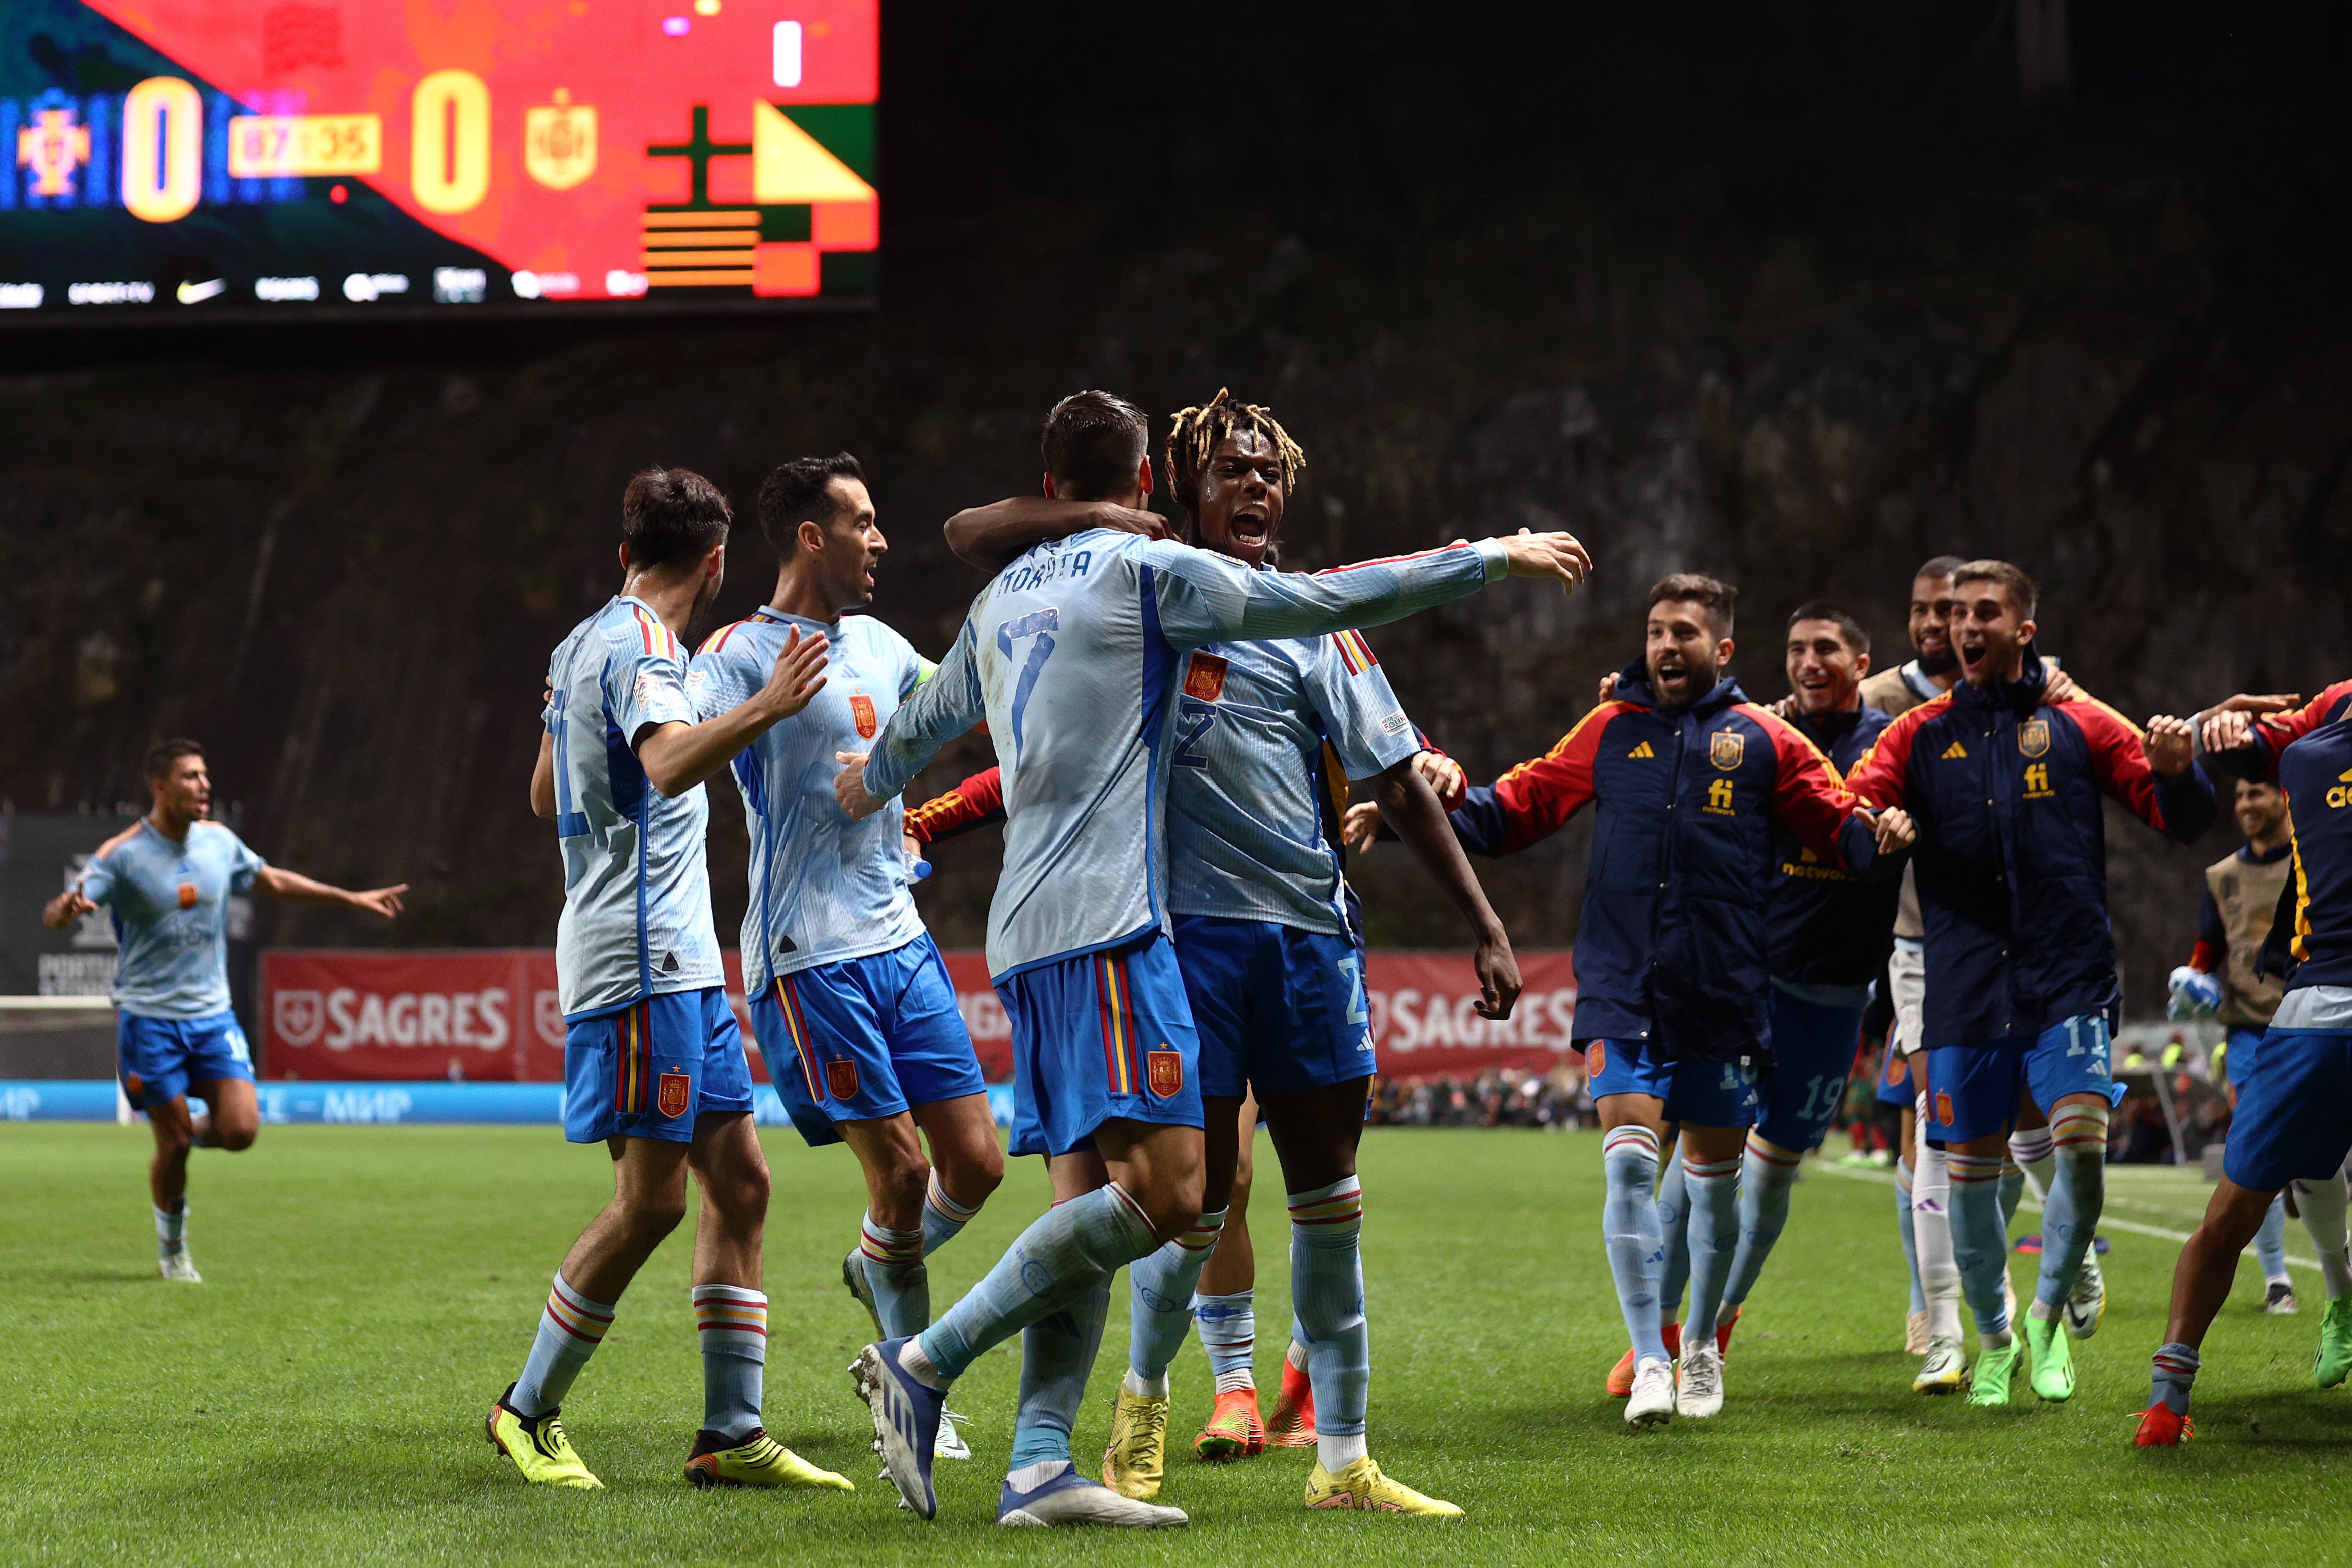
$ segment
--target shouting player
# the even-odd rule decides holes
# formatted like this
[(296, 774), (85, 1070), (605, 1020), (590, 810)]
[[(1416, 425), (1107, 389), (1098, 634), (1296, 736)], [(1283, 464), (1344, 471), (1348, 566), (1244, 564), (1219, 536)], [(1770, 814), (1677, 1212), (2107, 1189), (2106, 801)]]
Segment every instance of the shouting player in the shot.
[[(862, 1166), (869, 1195), (859, 1243), (843, 1261), (844, 1282), (867, 1309), (882, 1339), (918, 1333), (930, 1322), (926, 1256), (960, 1232), (1002, 1180), (1003, 1159), (976, 1056), (938, 947), (924, 928), (908, 889), (898, 804), (859, 823), (844, 815), (832, 792), (837, 752), (865, 746), (929, 671), (912, 646), (872, 615), (842, 615), (869, 605), (887, 544), (858, 461), (846, 453), (785, 463), (761, 488), (760, 528), (781, 557), (774, 594), (767, 605), (712, 635), (695, 658), (689, 680), (703, 715), (712, 717), (755, 693), (791, 637), (824, 640), (825, 684), (800, 712), (769, 728), (733, 763), (750, 834), (750, 898), (740, 946), (757, 1039), (793, 1123), (812, 1147), (847, 1142)], [(969, 1457), (943, 1426), (941, 1455)]]
[[(1904, 813), (1863, 810), (1806, 735), (1748, 699), (1729, 676), (1736, 589), (1709, 577), (1675, 574), (1652, 587), (1643, 656), (1619, 672), (1613, 696), (1589, 712), (1551, 752), (1469, 792), (1453, 822), (1471, 850), (1490, 856), (1516, 852), (1553, 834), (1590, 801), (1599, 808), (1575, 955), (1580, 994), (1571, 1036), (1586, 1051), (1591, 1093), (1601, 1112), (1607, 1187), (1603, 1224), (1610, 1264), (1635, 1359), (1626, 1421), (1638, 1426), (1719, 1413), (1725, 1397), (1716, 1317), (1738, 1243), (1740, 1154), (1757, 1108), (1756, 1074), (1773, 1058), (1765, 897), (1773, 879), (1776, 829), (1837, 871), (1892, 879), (1913, 832)], [(1679, 1125), (1689, 1228), (1691, 1311), (1680, 1332), (1680, 1388), (1663, 1331), (1659, 1281), (1666, 1243), (1654, 1197), (1661, 1146), (1671, 1124)]]
[[(165, 1280), (201, 1283), (187, 1246), (186, 1173), (193, 1147), (247, 1150), (257, 1137), (259, 1115), (248, 1047), (232, 1010), (226, 960), (227, 897), (254, 889), (288, 901), (348, 906), (388, 918), (398, 914), (406, 884), (351, 892), (268, 865), (224, 824), (207, 820), (212, 791), (202, 746), (179, 738), (156, 744), (145, 757), (152, 810), (136, 825), (104, 843), (73, 883), (43, 909), (44, 924), (61, 931), (100, 906), (108, 909), (120, 951), (110, 993), (118, 1016), (118, 1073), (129, 1102), (149, 1114), (155, 1147), (149, 1174), (161, 1275)], [(190, 1093), (205, 1102), (206, 1114), (191, 1116)]]
[(704, 1375), (705, 1417), (691, 1444), (686, 1476), (697, 1487), (810, 1485), (852, 1489), (845, 1479), (808, 1465), (766, 1435), (761, 1417), (766, 1334), (761, 1249), (770, 1177), (752, 1124), (749, 1069), (726, 993), (707, 879), (705, 782), (776, 723), (800, 711), (824, 684), (825, 637), (789, 632), (762, 685), (732, 709), (705, 720), (695, 710), (680, 640), (690, 620), (714, 600), (722, 583), (730, 507), (709, 481), (684, 469), (652, 469), (633, 478), (623, 497), (622, 592), (576, 627), (555, 652), (530, 798), (536, 815), (554, 822), (566, 874), (556, 959), (566, 1041), (565, 1132), (572, 1142), (604, 1142), (612, 1160), (614, 1196), (570, 1250), (553, 1281), (525, 1367), (488, 1414), (488, 1437), (531, 1482), (584, 1488), (601, 1485), (572, 1447), (558, 1416), (562, 1399), (611, 1325), (625, 1287), (684, 1215), (688, 1169), (701, 1190), (691, 1286)]
[[(1192, 1230), (1203, 1210), (1202, 1121), (1197, 1036), (1169, 935), (1166, 829), (1178, 668), (1187, 652), (1213, 642), (1315, 636), (1390, 620), (1474, 592), (1507, 574), (1580, 581), (1589, 562), (1566, 534), (1520, 535), (1307, 577), (1250, 571), (1221, 556), (1172, 542), (1096, 530), (1036, 545), (981, 593), (938, 675), (892, 718), (869, 757), (848, 753), (836, 788), (855, 816), (899, 793), (945, 742), (985, 718), (999, 752), (1007, 816), (1005, 862), (991, 910), (988, 962), (1013, 1025), (1015, 1108), (1013, 1152), (1046, 1155), (1057, 1201), (976, 1288), (922, 1334), (868, 1346), (855, 1367), (890, 1476), (905, 1500), (926, 1519), (937, 1513), (930, 1467), (944, 1390), (985, 1350), (1024, 1329), (1023, 1401), (998, 1518), (1007, 1525), (1183, 1523), (1186, 1516), (1082, 1480), (1071, 1468), (1067, 1437), (1103, 1327), (1112, 1274)], [(1146, 419), (1128, 403), (1099, 393), (1078, 393), (1055, 407), (1043, 442), (1048, 495), (1139, 506), (1152, 482)]]
[[(1307, 1506), (1454, 1516), (1462, 1510), (1392, 1480), (1369, 1456), (1365, 1432), (1370, 1361), (1360, 1259), (1361, 1195), (1355, 1163), (1374, 1061), (1359, 935), (1343, 878), (1344, 779), (1373, 782), (1385, 814), (1471, 924), (1486, 1016), (1507, 1016), (1519, 985), (1507, 939), (1446, 824), (1444, 808), (1412, 763), (1421, 743), (1361, 635), (1203, 644), (1179, 670), (1168, 802), (1170, 889), (1176, 959), (1199, 1036), (1205, 1153), (1204, 1213), (1190, 1230), (1132, 1268), (1130, 1364), (1117, 1398), (1104, 1482), (1130, 1498), (1153, 1498), (1161, 1487), (1170, 1401), (1168, 1370), (1192, 1321), (1202, 1268), (1225, 1232), (1254, 1093), (1281, 1158), (1292, 1222), (1292, 1298), (1311, 1388), (1318, 1459), (1306, 1488)], [(1163, 476), (1185, 516), (1182, 539), (1265, 572), (1305, 457), (1272, 414), (1221, 389), (1214, 400), (1177, 413), (1163, 447)], [(1026, 500), (961, 515), (949, 525), (950, 544), (979, 564), (1087, 525), (1082, 506)], [(1222, 1390), (1218, 1417), (1244, 1453), (1264, 1446), (1253, 1391)]]
[(1848, 779), (1864, 799), (1910, 809), (1920, 824), (1916, 879), (1926, 933), (1925, 1039), (1931, 1124), (1921, 1131), (1949, 1150), (1953, 1238), (1958, 1267), (1981, 1342), (1969, 1396), (1972, 1404), (2006, 1405), (2020, 1353), (2004, 1299), (2008, 1242), (2000, 1190), (2007, 1142), (2022, 1093), (2050, 1113), (2056, 1167), (2047, 1195), (2039, 1284), (2024, 1326), (2033, 1352), (2032, 1387), (2046, 1401), (2070, 1398), (2075, 1381), (2066, 1336), (2089, 1337), (2099, 1320), (2068, 1310), (2103, 1203), (2110, 1092), (2108, 1018), (2116, 998), (2115, 955), (2107, 911), (2101, 795), (2111, 796), (2168, 837), (2193, 842), (2215, 816), (2213, 787), (2194, 760), (2189, 722), (2158, 717), (2146, 733), (2089, 698), (2049, 700), (2049, 675), (2034, 646), (2037, 592), (2025, 574), (2007, 562), (1976, 561), (1955, 570), (1953, 637), (1964, 679), (1948, 692), (1898, 717)]

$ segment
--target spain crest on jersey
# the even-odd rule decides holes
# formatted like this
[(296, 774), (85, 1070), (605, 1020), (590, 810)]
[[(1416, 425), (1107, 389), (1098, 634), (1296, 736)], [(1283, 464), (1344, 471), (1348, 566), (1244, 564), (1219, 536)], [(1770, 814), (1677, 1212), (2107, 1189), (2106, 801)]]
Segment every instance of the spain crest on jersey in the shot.
[(874, 738), (879, 727), (876, 703), (871, 696), (860, 693), (851, 695), (850, 703), (856, 731), (861, 738), (870, 740)]
[(856, 1100), (859, 1089), (859, 1077), (856, 1064), (853, 1059), (840, 1058), (826, 1062), (825, 1079), (829, 1097), (836, 1100), (845, 1101)]
[(1228, 662), (1224, 658), (1195, 650), (1191, 656), (1182, 685), (1183, 696), (1200, 700), (1213, 702), (1220, 700), (1228, 671)]
[(1719, 771), (1735, 772), (1744, 761), (1744, 735), (1734, 731), (1718, 731), (1710, 736), (1709, 759)]
[(1147, 1053), (1147, 1081), (1151, 1091), (1155, 1096), (1165, 1099), (1176, 1095), (1182, 1088), (1184, 1079), (1182, 1059), (1179, 1052), (1164, 1046)]
[(663, 1072), (658, 1079), (656, 1103), (660, 1113), (664, 1118), (674, 1119), (684, 1115), (690, 1106), (692, 1095), (692, 1080), (688, 1074), (682, 1072)]
[(2050, 727), (2047, 720), (2036, 719), (2021, 723), (2017, 733), (2020, 752), (2027, 758), (2038, 758), (2045, 755), (2050, 747)]

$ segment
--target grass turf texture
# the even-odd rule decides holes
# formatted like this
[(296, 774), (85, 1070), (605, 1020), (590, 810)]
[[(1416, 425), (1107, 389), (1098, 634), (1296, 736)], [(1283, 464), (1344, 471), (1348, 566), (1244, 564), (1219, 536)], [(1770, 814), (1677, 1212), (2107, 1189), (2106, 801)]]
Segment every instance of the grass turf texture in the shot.
[[(766, 1415), (781, 1441), (858, 1481), (858, 1493), (695, 1493), (679, 1474), (701, 1398), (682, 1233), (656, 1256), (566, 1405), (567, 1426), (607, 1489), (588, 1493), (528, 1489), (481, 1438), (482, 1412), (520, 1366), (560, 1255), (610, 1191), (604, 1157), (540, 1129), (273, 1127), (251, 1153), (195, 1157), (190, 1237), (205, 1285), (165, 1286), (153, 1273), (142, 1128), (0, 1127), (0, 1555), (14, 1563), (319, 1563), (467, 1560), (477, 1563), (1137, 1562), (2329, 1562), (2347, 1556), (2340, 1508), (2352, 1397), (2307, 1386), (2319, 1282), (2299, 1270), (2305, 1314), (2266, 1319), (2251, 1258), (2207, 1348), (2196, 1442), (2174, 1453), (2131, 1447), (2177, 1245), (2112, 1229), (2107, 1320), (2080, 1354), (2075, 1401), (1988, 1412), (1908, 1393), (1902, 1268), (1886, 1185), (1811, 1169), (1733, 1348), (1725, 1415), (1633, 1436), (1600, 1383), (1624, 1343), (1600, 1243), (1598, 1137), (1508, 1131), (1373, 1131), (1362, 1158), (1375, 1363), (1371, 1450), (1401, 1478), (1470, 1510), (1450, 1523), (1302, 1510), (1305, 1450), (1213, 1469), (1188, 1458), (1211, 1391), (1196, 1341), (1177, 1362), (1169, 1501), (1192, 1511), (1191, 1531), (1057, 1541), (992, 1525), (1018, 1373), (1013, 1346), (989, 1354), (955, 1390), (979, 1459), (940, 1468), (941, 1518), (929, 1525), (898, 1510), (866, 1449), (871, 1429), (843, 1373), (867, 1325), (836, 1279), (863, 1201), (853, 1160), (770, 1135), (776, 1198), (766, 1243), (772, 1331)], [(933, 1301), (949, 1304), (1045, 1201), (1040, 1163), (1024, 1159), (968, 1234), (933, 1261)], [(1270, 1148), (1261, 1148), (1259, 1365), (1270, 1409), (1287, 1314), (1284, 1215)], [(2207, 1194), (2193, 1173), (2115, 1172), (2116, 1215), (2186, 1230)], [(1094, 1469), (1126, 1339), (1123, 1281), (1076, 1446)]]

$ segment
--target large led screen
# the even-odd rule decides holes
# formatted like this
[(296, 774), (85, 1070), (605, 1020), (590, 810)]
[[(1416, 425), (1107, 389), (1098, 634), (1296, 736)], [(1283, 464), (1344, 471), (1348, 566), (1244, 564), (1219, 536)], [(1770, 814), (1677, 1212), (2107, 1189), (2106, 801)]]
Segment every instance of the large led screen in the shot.
[(857, 300), (872, 296), (879, 226), (875, 161), (878, 0), (0, 0), (0, 320), (190, 320), (258, 312), (546, 310), (585, 303)]

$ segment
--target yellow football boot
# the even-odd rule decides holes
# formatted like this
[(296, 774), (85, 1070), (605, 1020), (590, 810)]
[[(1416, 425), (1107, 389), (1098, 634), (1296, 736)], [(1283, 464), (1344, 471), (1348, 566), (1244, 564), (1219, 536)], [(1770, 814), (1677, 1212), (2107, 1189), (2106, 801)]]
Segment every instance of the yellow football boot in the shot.
[(1452, 1502), (1429, 1497), (1385, 1476), (1369, 1455), (1349, 1464), (1335, 1477), (1318, 1460), (1306, 1485), (1305, 1504), (1308, 1509), (1336, 1509), (1402, 1513), (1432, 1517), (1458, 1518), (1465, 1511)]
[(526, 1480), (532, 1483), (582, 1489), (600, 1489), (603, 1483), (590, 1472), (570, 1444), (555, 1409), (526, 1419), (505, 1405), (513, 1389), (512, 1384), (493, 1405), (484, 1425), (488, 1442), (511, 1460)]
[(706, 1429), (698, 1432), (685, 1468), (686, 1479), (698, 1489), (734, 1487), (804, 1487), (855, 1491), (854, 1484), (843, 1476), (815, 1467), (776, 1442), (761, 1428), (740, 1439), (731, 1439)]
[(1101, 1479), (1104, 1484), (1129, 1500), (1147, 1500), (1156, 1496), (1162, 1484), (1165, 1438), (1171, 1406), (1170, 1398), (1133, 1394), (1122, 1380), (1116, 1397), (1110, 1442), (1105, 1452)]

